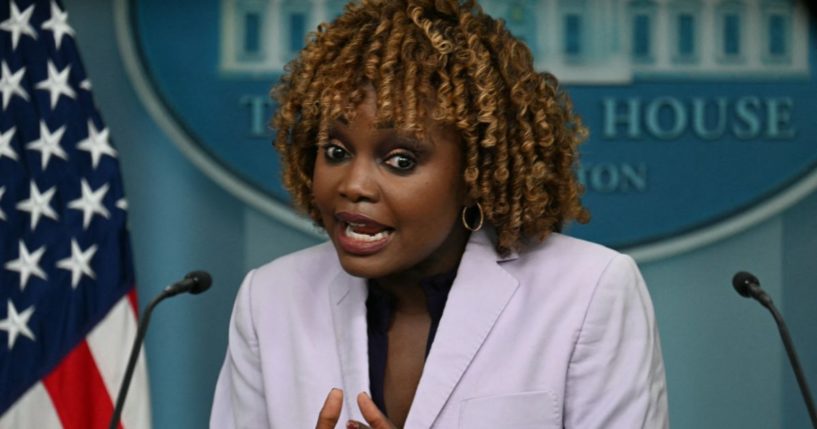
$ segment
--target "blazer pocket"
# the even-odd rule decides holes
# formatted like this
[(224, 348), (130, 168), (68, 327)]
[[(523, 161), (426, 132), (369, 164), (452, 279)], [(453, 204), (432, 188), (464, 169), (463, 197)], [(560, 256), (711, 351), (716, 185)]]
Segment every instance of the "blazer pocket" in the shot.
[(459, 429), (494, 429), (498, 428), (509, 429), (554, 429), (563, 427), (561, 419), (561, 409), (557, 395), (550, 390), (538, 391), (496, 396), (481, 397), (464, 400), (461, 406), (459, 424)]

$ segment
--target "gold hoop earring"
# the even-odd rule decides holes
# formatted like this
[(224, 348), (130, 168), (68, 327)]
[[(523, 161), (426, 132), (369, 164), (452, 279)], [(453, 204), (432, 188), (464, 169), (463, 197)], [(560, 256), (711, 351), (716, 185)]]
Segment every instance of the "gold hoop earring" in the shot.
[[(462, 222), (464, 227), (470, 231), (474, 232), (478, 231), (482, 228), (484, 220), (484, 215), (483, 210), (480, 204), (476, 201), (475, 206), (469, 206), (463, 207), (461, 215)], [(469, 209), (475, 207), (478, 211), (478, 221), (476, 226), (471, 226), (469, 223), (467, 213)]]

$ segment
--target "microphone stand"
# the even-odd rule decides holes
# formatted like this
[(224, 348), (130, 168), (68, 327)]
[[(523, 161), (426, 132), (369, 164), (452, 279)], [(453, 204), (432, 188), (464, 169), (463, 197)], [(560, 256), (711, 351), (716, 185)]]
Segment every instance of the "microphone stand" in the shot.
[(123, 381), (118, 394), (114, 411), (109, 424), (109, 429), (117, 429), (126, 397), (138, 357), (150, 319), (153, 310), (157, 304), (166, 298), (172, 295), (166, 289), (151, 301), (145, 309), (139, 322), (137, 331), (131, 351)]
[(763, 306), (767, 308), (771, 313), (778, 327), (785, 348), (807, 408), (813, 427), (817, 429), (817, 411), (815, 411), (814, 403), (808, 386), (787, 327), (782, 316), (769, 298), (768, 302), (764, 300), (759, 300)]
[(136, 363), (152, 313), (158, 303), (167, 298), (186, 292), (197, 294), (201, 293), (209, 289), (212, 283), (211, 275), (205, 271), (194, 271), (189, 273), (180, 281), (168, 286), (153, 299), (145, 309), (138, 325), (137, 332), (131, 351), (123, 381), (118, 394), (114, 411), (109, 424), (109, 429), (117, 429), (120, 419), (125, 400), (134, 371)]

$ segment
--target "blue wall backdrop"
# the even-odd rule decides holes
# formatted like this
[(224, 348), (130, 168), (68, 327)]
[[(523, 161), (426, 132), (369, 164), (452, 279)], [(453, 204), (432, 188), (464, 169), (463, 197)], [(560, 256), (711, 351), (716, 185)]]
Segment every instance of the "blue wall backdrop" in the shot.
[[(129, 204), (131, 229), (141, 301), (143, 305), (163, 287), (196, 267), (211, 270), (216, 284), (206, 295), (177, 297), (157, 308), (146, 342), (155, 428), (201, 428), (207, 425), (211, 397), (226, 345), (226, 329), (233, 299), (245, 271), (278, 256), (317, 242), (316, 238), (278, 222), (248, 206), (208, 178), (190, 162), (150, 116), (127, 77), (117, 43), (113, 6), (109, 0), (64, 0), (99, 104), (119, 151)], [(744, 268), (756, 273), (786, 316), (804, 368), (814, 389), (817, 379), (817, 193), (812, 193), (781, 213), (751, 227), (695, 250), (640, 264), (654, 299), (663, 345), (668, 376), (672, 426), (676, 428), (808, 428), (808, 418), (771, 317), (758, 305), (738, 297), (729, 285), (733, 272)], [(168, 8), (167, 13), (178, 13), (177, 22), (183, 22), (185, 11)], [(800, 135), (814, 146), (815, 135)], [(817, 111), (798, 112), (813, 118)], [(761, 162), (744, 168), (764, 168)], [(216, 123), (223, 118), (215, 116), (210, 119)]]

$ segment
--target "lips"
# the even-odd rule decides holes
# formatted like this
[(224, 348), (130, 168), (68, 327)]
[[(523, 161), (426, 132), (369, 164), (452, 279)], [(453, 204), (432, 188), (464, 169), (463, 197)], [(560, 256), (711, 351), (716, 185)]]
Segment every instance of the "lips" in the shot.
[(394, 228), (382, 224), (364, 215), (355, 213), (339, 212), (334, 216), (338, 222), (335, 231), (338, 245), (346, 252), (355, 255), (363, 256), (373, 254), (379, 252), (390, 242)]

